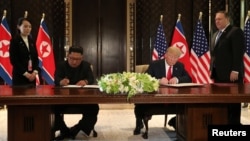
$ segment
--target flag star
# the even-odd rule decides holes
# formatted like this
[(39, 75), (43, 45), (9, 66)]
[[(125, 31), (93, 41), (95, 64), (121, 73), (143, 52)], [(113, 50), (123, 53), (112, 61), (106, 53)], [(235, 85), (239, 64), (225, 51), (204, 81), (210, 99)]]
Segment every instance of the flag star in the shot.
[(191, 50), (191, 57), (192, 73), (194, 78), (194, 82), (199, 83), (212, 83), (212, 81), (210, 78), (210, 72), (208, 64), (210, 63), (210, 55), (207, 39), (205, 35), (205, 32), (203, 28), (200, 20), (199, 19), (194, 33), (192, 46)]
[(49, 53), (48, 46), (48, 44), (44, 45), (42, 45), (42, 55), (47, 52)]
[[(156, 55), (154, 51), (152, 57), (153, 55), (154, 57), (153, 56), (152, 58), (157, 60), (162, 58), (164, 56), (167, 46), (167, 44), (165, 34), (163, 29), (163, 25), (161, 24), (158, 26), (157, 33), (154, 46), (154, 50), (156, 50), (157, 54)], [(157, 58), (154, 58), (155, 56)]]
[(4, 58), (6, 52), (7, 54), (9, 51), (9, 44), (7, 44), (7, 45), (2, 42), (0, 42), (2, 45), (1, 44), (2, 47), (0, 49), (2, 51), (2, 55)]
[(177, 47), (180, 48), (181, 52), (184, 53), (182, 49), (184, 46), (183, 44), (180, 45), (176, 44)]
[(249, 41), (250, 37), (250, 23), (249, 19), (246, 23), (244, 30), (246, 42), (246, 52), (248, 55), (249, 57), (250, 55), (250, 39)]

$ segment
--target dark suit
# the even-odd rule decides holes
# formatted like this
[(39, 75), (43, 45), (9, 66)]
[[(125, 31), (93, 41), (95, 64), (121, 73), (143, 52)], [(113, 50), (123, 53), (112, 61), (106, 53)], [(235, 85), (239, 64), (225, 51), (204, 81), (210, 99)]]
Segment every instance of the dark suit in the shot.
[[(243, 83), (244, 74), (244, 70), (243, 57), (245, 50), (245, 40), (243, 31), (240, 28), (229, 25), (223, 32), (216, 44), (215, 45), (215, 40), (218, 33), (218, 32), (215, 33), (212, 38), (211, 49), (211, 67), (212, 73), (211, 78), (213, 78), (215, 83)], [(241, 104), (239, 103), (231, 103), (233, 104), (229, 104), (228, 115), (228, 120), (229, 124), (240, 124), (241, 108)], [(233, 70), (238, 72), (238, 80), (234, 82), (230, 81), (230, 74)]]
[(72, 68), (68, 63), (68, 61), (65, 61), (61, 63), (57, 66), (55, 73), (55, 83), (58, 87), (60, 84), (59, 84), (62, 79), (67, 78), (70, 80), (69, 84), (73, 85), (77, 83), (80, 80), (87, 80), (89, 84), (93, 84), (94, 82), (94, 78), (92, 70), (90, 66), (90, 63), (86, 62), (87, 61), (82, 61), (80, 65), (76, 68)]
[[(29, 47), (29, 51), (25, 43), (21, 37), (19, 35), (14, 38), (11, 39), (9, 53), (10, 51), (10, 60), (13, 67), (12, 75), (12, 79), (13, 85), (35, 85), (35, 80), (31, 82), (23, 75), (26, 72), (32, 72), (35, 70), (39, 71), (40, 70), (39, 67), (38, 55), (36, 47), (36, 45), (29, 35), (28, 37)], [(32, 70), (30, 71), (28, 71), (28, 62), (30, 58), (32, 61)]]
[(230, 72), (235, 71), (239, 72), (238, 79), (237, 83), (243, 83), (244, 71), (243, 56), (245, 51), (245, 47), (244, 34), (242, 30), (240, 28), (229, 25), (223, 32), (219, 39), (217, 43), (215, 45), (215, 39), (218, 33), (218, 32), (215, 33), (212, 38), (211, 49), (211, 60), (212, 78), (213, 78), (215, 82), (228, 83), (230, 83)]
[[(166, 108), (169, 108), (173, 106), (174, 105), (168, 104), (169, 105), (163, 104), (135, 104), (134, 112), (136, 117), (136, 129), (137, 127), (137, 126), (141, 126), (142, 122), (142, 118), (146, 115), (143, 114), (147, 111), (148, 108), (154, 107), (154, 108), (166, 106)], [(149, 65), (149, 66), (148, 70), (145, 72), (156, 78), (157, 79), (161, 79), (162, 77), (166, 77), (166, 70), (165, 63), (165, 59), (160, 60), (154, 61)], [(183, 64), (179, 62), (178, 62), (173, 66), (172, 77), (177, 77), (179, 81), (179, 83), (183, 83), (192, 82), (191, 77), (190, 77), (185, 69)]]
[[(163, 60), (154, 61), (150, 64), (148, 70), (145, 72), (147, 73), (151, 75), (151, 76), (156, 78), (157, 79), (161, 79), (162, 77), (166, 77), (166, 70), (165, 63), (165, 59), (161, 59)], [(185, 71), (184, 66), (182, 63), (178, 62), (173, 66), (173, 70), (172, 75), (173, 77), (177, 77), (179, 81), (179, 83), (191, 82), (191, 79), (187, 72)]]
[[(59, 129), (63, 134), (67, 134), (68, 130), (69, 130), (66, 125), (61, 115), (64, 111), (66, 109), (79, 109), (76, 111), (81, 111), (82, 115), (83, 115), (82, 118), (77, 125), (74, 126), (74, 136), (81, 130), (85, 132), (88, 136), (94, 127), (94, 126), (97, 121), (97, 116), (99, 111), (99, 107), (98, 104), (86, 104), (82, 105), (63, 105), (55, 106), (55, 118), (56, 123), (55, 124), (55, 129), (57, 130)], [(55, 83), (58, 87), (60, 85), (60, 81), (67, 77), (70, 81), (69, 85), (70, 84), (75, 85), (78, 81), (83, 80), (87, 80), (89, 85), (94, 83), (94, 78), (92, 70), (89, 63), (85, 61), (82, 61), (80, 65), (76, 68), (73, 68), (69, 66), (68, 61), (64, 61), (63, 63), (59, 64), (60, 65), (56, 68), (55, 75)]]

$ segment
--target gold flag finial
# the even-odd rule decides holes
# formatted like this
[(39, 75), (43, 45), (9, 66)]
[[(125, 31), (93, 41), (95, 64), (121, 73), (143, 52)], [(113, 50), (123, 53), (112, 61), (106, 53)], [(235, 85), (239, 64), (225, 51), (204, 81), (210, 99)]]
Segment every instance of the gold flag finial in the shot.
[(248, 16), (250, 16), (250, 9), (248, 12)]
[(24, 16), (24, 18), (27, 18), (28, 16), (28, 11), (25, 11)]
[(182, 19), (181, 18), (181, 14), (178, 14), (178, 20)]
[(162, 24), (163, 20), (163, 15), (161, 15), (160, 17), (160, 21)]
[(42, 19), (46, 18), (45, 17), (45, 13), (42, 14)]
[(204, 13), (200, 12), (199, 13), (199, 20), (203, 19), (202, 18), (202, 14)]
[(3, 17), (6, 17), (7, 13), (7, 10), (4, 10), (3, 13)]

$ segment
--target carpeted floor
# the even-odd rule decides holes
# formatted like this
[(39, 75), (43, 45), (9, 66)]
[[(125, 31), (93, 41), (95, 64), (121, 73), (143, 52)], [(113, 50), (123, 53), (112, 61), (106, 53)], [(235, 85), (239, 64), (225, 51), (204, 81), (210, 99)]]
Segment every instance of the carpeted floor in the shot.
[[(135, 126), (135, 120), (133, 110), (133, 108), (126, 108), (114, 109), (105, 107), (100, 109), (97, 122), (95, 128), (98, 133), (98, 137), (94, 138), (92, 134), (88, 137), (84, 136), (84, 132), (79, 132), (75, 140), (82, 141), (88, 140), (93, 141), (147, 141), (140, 136), (142, 135), (133, 135), (133, 131)], [(172, 127), (167, 126), (165, 129), (163, 125), (164, 123), (164, 115), (153, 116), (149, 123), (149, 132), (147, 140), (152, 141), (176, 141), (176, 135)], [(0, 141), (7, 141), (7, 109), (1, 109), (0, 112)], [(81, 116), (82, 115), (65, 115), (66, 124), (70, 127), (77, 123)], [(243, 124), (250, 124), (250, 108), (242, 108), (242, 115), (241, 119)], [(175, 115), (169, 115), (168, 118), (169, 119)], [(65, 139), (65, 141), (70, 141), (70, 139)], [(142, 131), (146, 130), (144, 128)]]

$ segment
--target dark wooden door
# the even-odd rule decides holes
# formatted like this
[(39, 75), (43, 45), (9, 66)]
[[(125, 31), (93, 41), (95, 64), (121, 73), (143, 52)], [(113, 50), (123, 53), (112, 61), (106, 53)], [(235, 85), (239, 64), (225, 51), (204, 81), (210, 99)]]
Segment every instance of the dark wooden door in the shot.
[(74, 0), (72, 9), (73, 25), (72, 29), (73, 33), (73, 45), (79, 45), (83, 47), (84, 51), (84, 59), (92, 64), (93, 64), (94, 74), (98, 77), (104, 74), (115, 72), (121, 72), (125, 70), (126, 59), (126, 48), (125, 41), (126, 33), (125, 35), (126, 23), (126, 0)]

